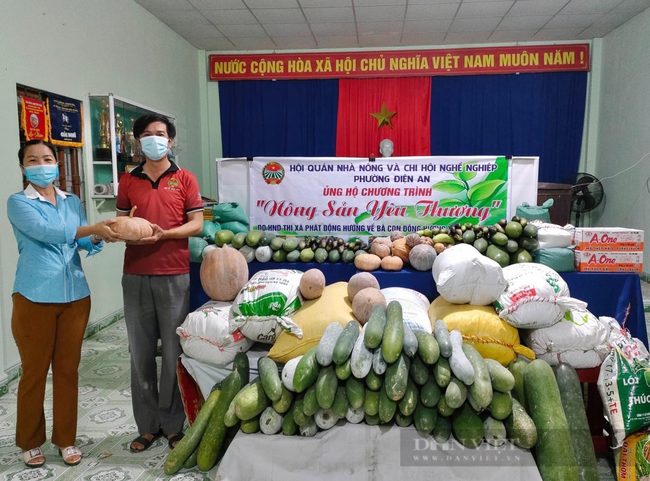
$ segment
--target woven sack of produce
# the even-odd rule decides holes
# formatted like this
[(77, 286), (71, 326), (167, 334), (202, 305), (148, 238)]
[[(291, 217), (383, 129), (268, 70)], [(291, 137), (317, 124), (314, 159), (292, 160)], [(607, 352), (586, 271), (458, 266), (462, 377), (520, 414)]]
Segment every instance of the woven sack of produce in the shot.
[(534, 262), (548, 266), (557, 272), (575, 272), (574, 257), (574, 249), (563, 247), (553, 247), (534, 251), (533, 256)]
[(408, 288), (394, 287), (381, 289), (381, 293), (384, 294), (387, 303), (391, 301), (398, 301), (402, 307), (403, 315), (403, 322), (413, 330), (422, 330), (432, 334), (432, 327), (428, 315), (428, 311), (430, 304), (427, 298), (419, 292)]
[(347, 282), (339, 282), (325, 287), (321, 296), (317, 299), (306, 301), (298, 311), (293, 315), (292, 320), (302, 331), (301, 339), (287, 332), (281, 332), (269, 353), (269, 357), (278, 363), (285, 363), (291, 359), (304, 354), (310, 349), (318, 345), (324, 331), (330, 323), (336, 322), (345, 327), (349, 321), (355, 319), (352, 310), (352, 305), (347, 296)]
[(520, 343), (518, 330), (500, 319), (492, 306), (474, 306), (467, 304), (460, 305), (447, 302), (444, 298), (438, 297), (431, 304), (429, 311), (429, 318), (433, 326), (436, 320), (441, 319), (445, 322), (449, 331), (458, 330), (463, 336), (463, 340), (473, 345), (483, 357), (493, 359), (506, 366), (519, 354), (531, 359), (535, 358), (534, 352)]
[(302, 338), (302, 330), (290, 319), (301, 306), (303, 301), (299, 288), (303, 272), (298, 270), (280, 269), (258, 271), (241, 290), (233, 302), (233, 306), (230, 327), (231, 333), (239, 328), (245, 336), (254, 341), (273, 344), (282, 331), (287, 331), (298, 338)]

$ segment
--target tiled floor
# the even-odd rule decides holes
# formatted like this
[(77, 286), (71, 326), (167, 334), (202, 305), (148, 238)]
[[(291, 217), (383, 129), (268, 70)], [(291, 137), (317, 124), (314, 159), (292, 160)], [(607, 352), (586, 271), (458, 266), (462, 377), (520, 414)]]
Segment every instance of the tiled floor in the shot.
[[(131, 409), (129, 357), (124, 323), (121, 321), (85, 340), (80, 368), (78, 445), (85, 454), (80, 466), (69, 468), (64, 465), (56, 449), (48, 442), (42, 447), (48, 460), (44, 467), (30, 470), (24, 466), (20, 450), (14, 445), (17, 381), (10, 383), (8, 395), (0, 397), (0, 481), (72, 480), (97, 481), (145, 481), (170, 478), (162, 473), (162, 466), (169, 450), (165, 441), (160, 438), (147, 452), (137, 455), (129, 452), (128, 445), (137, 435)], [(206, 474), (195, 468), (170, 477), (175, 481), (206, 481), (215, 477), (216, 468)], [(599, 458), (600, 478), (604, 481), (615, 480), (613, 457), (608, 455)], [(643, 297), (650, 302), (650, 283), (642, 282)], [(51, 421), (51, 404), (46, 404), (46, 420)], [(47, 398), (51, 403), (51, 382), (48, 382)], [(650, 333), (650, 312), (646, 312), (646, 321)]]
[[(16, 394), (18, 381), (11, 382), (8, 395), (0, 397), (0, 481), (74, 480), (95, 481), (148, 481), (158, 479), (172, 479), (176, 481), (205, 481), (214, 479), (216, 468), (205, 474), (196, 468), (184, 471), (172, 477), (163, 474), (162, 466), (169, 451), (166, 441), (160, 438), (144, 453), (134, 454), (129, 451), (129, 444), (137, 435), (132, 413), (130, 391), (130, 369), (125, 326), (121, 321), (85, 340), (80, 369), (79, 394), (79, 416), (77, 444), (85, 454), (82, 463), (76, 467), (65, 466), (56, 448), (48, 442), (42, 447), (48, 461), (43, 467), (35, 469), (26, 468), (22, 461), (21, 450), (15, 446)], [(45, 413), (48, 424), (48, 436), (51, 428), (51, 382), (48, 382)]]

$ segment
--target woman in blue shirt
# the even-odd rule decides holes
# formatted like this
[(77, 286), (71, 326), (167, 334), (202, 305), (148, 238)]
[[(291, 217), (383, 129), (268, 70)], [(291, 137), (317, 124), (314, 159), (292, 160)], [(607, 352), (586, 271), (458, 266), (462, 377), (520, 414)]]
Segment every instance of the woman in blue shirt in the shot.
[(18, 388), (16, 436), (16, 445), (23, 449), (23, 460), (28, 467), (40, 467), (46, 462), (40, 447), (46, 440), (44, 410), (43, 406), (48, 369), (52, 366), (53, 380), (53, 424), (52, 441), (59, 449), (64, 461), (68, 466), (80, 463), (82, 453), (75, 445), (77, 421), (78, 373), (82, 342), (90, 311), (90, 293), (82, 268), (78, 249), (85, 249), (90, 256), (102, 250), (104, 240), (112, 242), (120, 237), (110, 229), (114, 219), (88, 226), (83, 208), (78, 197), (61, 191), (53, 183), (58, 177), (58, 166), (53, 145), (39, 140), (33, 140), (26, 143), (18, 153), (21, 168), (29, 184), (25, 190), (11, 196), (8, 201), (8, 215), (18, 244), (19, 256), (13, 294), (12, 330), (20, 355), (23, 373)]

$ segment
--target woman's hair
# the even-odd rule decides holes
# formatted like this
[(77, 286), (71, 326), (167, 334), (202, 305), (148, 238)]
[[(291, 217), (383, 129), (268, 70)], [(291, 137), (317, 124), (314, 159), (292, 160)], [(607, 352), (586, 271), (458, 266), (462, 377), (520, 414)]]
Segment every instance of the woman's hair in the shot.
[(142, 134), (147, 127), (152, 123), (157, 122), (161, 122), (165, 124), (167, 130), (167, 134), (170, 139), (174, 139), (176, 135), (176, 129), (173, 123), (165, 116), (161, 114), (152, 113), (154, 114), (144, 115), (136, 120), (133, 126), (133, 134), (136, 139), (139, 139)]
[(34, 139), (26, 142), (18, 151), (19, 165), (23, 165), (24, 158), (25, 156), (25, 152), (29, 146), (41, 144), (49, 148), (52, 152), (53, 155), (56, 159), (56, 151), (54, 146), (50, 143), (43, 140), (38, 139)]

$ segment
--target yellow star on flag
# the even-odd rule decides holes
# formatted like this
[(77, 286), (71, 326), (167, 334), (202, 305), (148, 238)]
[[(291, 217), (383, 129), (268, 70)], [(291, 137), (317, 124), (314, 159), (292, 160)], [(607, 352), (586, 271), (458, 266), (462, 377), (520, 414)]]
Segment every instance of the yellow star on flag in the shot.
[(386, 125), (393, 129), (391, 122), (391, 118), (398, 112), (389, 112), (386, 107), (385, 103), (382, 103), (382, 107), (380, 112), (376, 113), (371, 113), (370, 115), (377, 119), (378, 123), (378, 129), (385, 125)]

